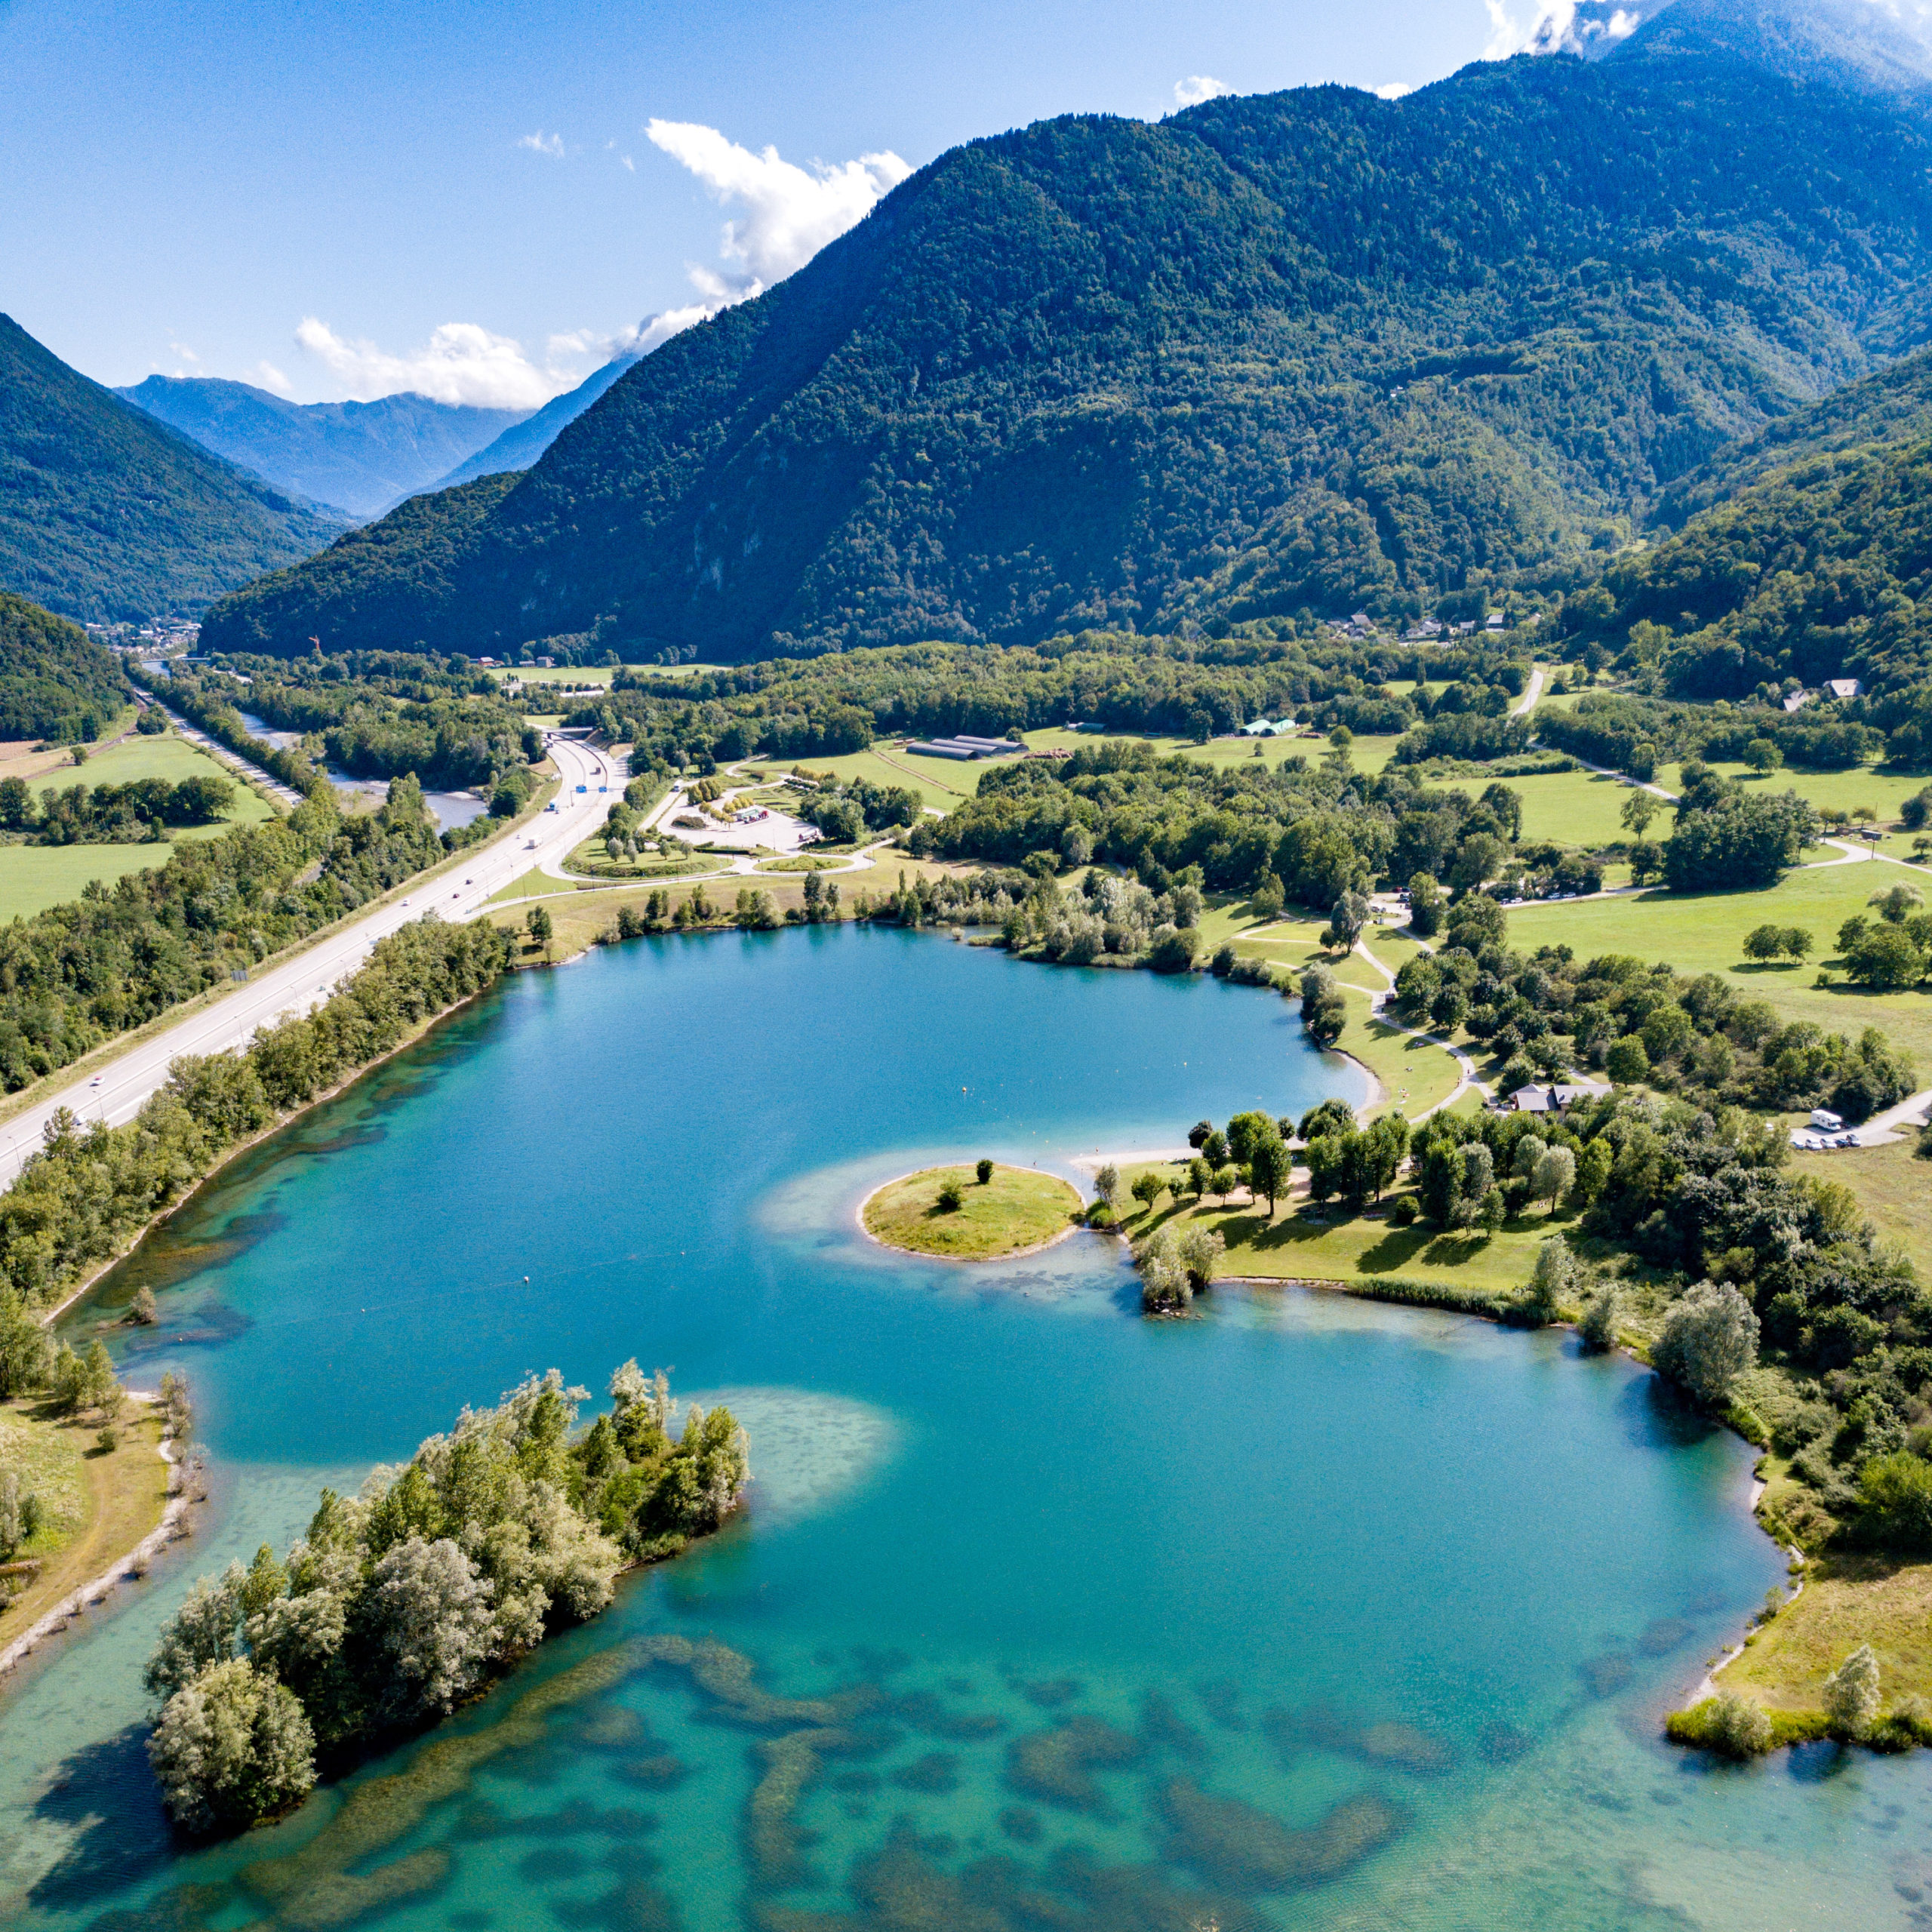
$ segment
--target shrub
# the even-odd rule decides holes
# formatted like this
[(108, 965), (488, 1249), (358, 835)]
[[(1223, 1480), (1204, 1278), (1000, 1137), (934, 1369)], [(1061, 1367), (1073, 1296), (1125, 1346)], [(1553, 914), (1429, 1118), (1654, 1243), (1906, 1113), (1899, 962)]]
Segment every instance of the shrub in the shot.
[(1823, 1706), (1834, 1733), (1853, 1740), (1863, 1737), (1878, 1716), (1880, 1700), (1880, 1669), (1869, 1644), (1861, 1644), (1826, 1681), (1823, 1688)]
[(994, 1163), (990, 1158), (981, 1158), (976, 1164), (975, 1172), (978, 1184), (983, 1186), (989, 1183), (994, 1171)]
[(1756, 1363), (1759, 1321), (1749, 1303), (1734, 1287), (1706, 1281), (1690, 1290), (1671, 1309), (1651, 1355), (1656, 1370), (1710, 1406), (1726, 1404), (1734, 1382)]
[(1860, 1473), (1860, 1532), (1866, 1539), (1889, 1548), (1901, 1550), (1932, 1550), (1932, 1465), (1907, 1450), (1871, 1458)]
[(1405, 1194), (1395, 1199), (1390, 1208), (1389, 1220), (1395, 1226), (1406, 1227), (1412, 1225), (1418, 1217), (1418, 1204), (1414, 1194)]
[(1674, 1713), (1666, 1720), (1666, 1734), (1673, 1743), (1706, 1749), (1739, 1761), (1765, 1753), (1773, 1747), (1774, 1734), (1772, 1721), (1764, 1709), (1728, 1690), (1704, 1701), (1687, 1711)]
[(1541, 1241), (1524, 1300), (1524, 1311), (1537, 1321), (1546, 1323), (1556, 1318), (1560, 1303), (1575, 1294), (1583, 1272), (1567, 1244), (1558, 1238)]
[(941, 1213), (951, 1213), (958, 1211), (963, 1205), (963, 1191), (958, 1181), (949, 1180), (942, 1185), (937, 1196), (936, 1206)]
[(1586, 1352), (1604, 1352), (1616, 1345), (1618, 1300), (1614, 1286), (1605, 1283), (1587, 1303), (1578, 1325), (1579, 1337)]
[(1115, 1204), (1120, 1183), (1120, 1177), (1117, 1166), (1110, 1161), (1103, 1164), (1096, 1173), (1094, 1183), (1096, 1195), (1100, 1202), (1109, 1207)]
[(1163, 1227), (1138, 1245), (1134, 1251), (1134, 1263), (1142, 1279), (1142, 1304), (1144, 1312), (1175, 1313), (1188, 1307), (1194, 1291), (1189, 1273), (1181, 1260), (1172, 1231)]

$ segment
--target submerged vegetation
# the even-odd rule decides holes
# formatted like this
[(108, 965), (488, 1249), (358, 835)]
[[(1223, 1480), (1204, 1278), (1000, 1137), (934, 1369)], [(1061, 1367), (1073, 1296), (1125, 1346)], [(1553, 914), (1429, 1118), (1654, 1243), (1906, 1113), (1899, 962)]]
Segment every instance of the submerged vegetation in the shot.
[(527, 1379), (492, 1409), (463, 1411), (450, 1433), (428, 1438), (404, 1467), (377, 1469), (352, 1500), (325, 1491), (305, 1536), (280, 1560), (265, 1546), (251, 1565), (201, 1580), (162, 1632), (143, 1680), (160, 1706), (148, 1749), (171, 1817), (200, 1835), (235, 1830), (290, 1807), (313, 1788), (319, 1764), (345, 1764), (375, 1744), (443, 1718), (558, 1628), (601, 1614), (626, 1563), (657, 1560), (716, 1528), (736, 1509), (749, 1473), (746, 1439), (728, 1410), (690, 1408), (678, 1436), (665, 1377), (648, 1382), (632, 1361), (612, 1377), (613, 1411), (580, 1435), (573, 1427), (585, 1390), (566, 1388), (557, 1371)]

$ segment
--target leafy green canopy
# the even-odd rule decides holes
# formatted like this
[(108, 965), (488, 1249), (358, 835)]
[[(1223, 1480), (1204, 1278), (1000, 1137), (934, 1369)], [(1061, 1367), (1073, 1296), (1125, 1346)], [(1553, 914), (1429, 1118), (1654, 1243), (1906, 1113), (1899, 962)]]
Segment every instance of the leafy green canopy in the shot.
[(0, 740), (45, 739), (61, 743), (95, 738), (102, 726), (131, 700), (128, 684), (113, 654), (94, 645), (80, 627), (5, 591), (0, 591)]
[(314, 552), (340, 530), (340, 524), (211, 454), (69, 368), (8, 318), (0, 315), (0, 586), (72, 617), (98, 621), (138, 621), (157, 614), (198, 612), (233, 586)]
[(501, 654), (526, 639), (563, 635), (635, 655), (737, 659), (921, 639), (1026, 643), (1059, 631), (1373, 608), (1392, 615), (1505, 583), (1560, 590), (1621, 540), (1660, 486), (1892, 349), (1932, 256), (1932, 192), (1923, 104), (1789, 78), (1709, 50), (1656, 58), (1484, 63), (1395, 103), (1338, 87), (1206, 103), (1158, 124), (1072, 116), (956, 149), (920, 172), (796, 276), (644, 357), (520, 479), (492, 478), (412, 503), (302, 567), (228, 598), (210, 617), (211, 645), (296, 654), (311, 638)]
[(1692, 700), (1742, 699), (1792, 678), (1807, 687), (1849, 677), (1881, 694), (1932, 681), (1932, 439), (1897, 446), (1859, 448), (1803, 460), (1694, 518), (1672, 540), (1612, 562), (1599, 583), (1566, 599), (1562, 625), (1570, 635), (1623, 645), (1635, 624), (1656, 624), (1673, 632), (1658, 662), (1664, 686), (1675, 696)]

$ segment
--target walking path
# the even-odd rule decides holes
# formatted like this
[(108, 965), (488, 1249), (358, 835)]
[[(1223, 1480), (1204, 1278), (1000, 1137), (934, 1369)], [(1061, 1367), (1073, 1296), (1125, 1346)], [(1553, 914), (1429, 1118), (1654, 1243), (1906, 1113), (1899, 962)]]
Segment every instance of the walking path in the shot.
[[(1454, 1105), (1472, 1088), (1486, 1100), (1491, 1097), (1486, 1084), (1478, 1077), (1475, 1063), (1466, 1051), (1447, 1038), (1424, 1029), (1412, 1027), (1393, 1016), (1390, 1010), (1396, 974), (1370, 950), (1365, 940), (1359, 937), (1353, 950), (1389, 981), (1388, 990), (1369, 995), (1372, 1017), (1393, 1030), (1438, 1048), (1448, 1053), (1457, 1066), (1460, 1078), (1456, 1086), (1446, 1097), (1412, 1117), (1415, 1124)], [(1424, 952), (1434, 949), (1418, 941)]]
[(1527, 717), (1534, 708), (1542, 693), (1546, 675), (1544, 668), (1540, 665), (1532, 666), (1529, 683), (1521, 699), (1511, 708), (1510, 715), (1515, 717)]

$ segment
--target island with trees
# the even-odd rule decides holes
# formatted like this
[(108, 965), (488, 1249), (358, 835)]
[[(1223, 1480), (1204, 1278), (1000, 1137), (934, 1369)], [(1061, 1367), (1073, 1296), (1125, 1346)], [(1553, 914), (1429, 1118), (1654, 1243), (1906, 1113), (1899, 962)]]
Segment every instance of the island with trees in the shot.
[(1051, 1246), (1080, 1226), (1086, 1213), (1079, 1190), (1057, 1175), (998, 1164), (983, 1157), (975, 1164), (929, 1168), (888, 1182), (866, 1196), (858, 1211), (860, 1226), (869, 1236), (886, 1246), (912, 1253), (954, 1260), (983, 1261), (1013, 1258)]
[(281, 1559), (265, 1545), (251, 1564), (200, 1581), (162, 1631), (143, 1678), (158, 1705), (148, 1752), (170, 1817), (183, 1831), (204, 1837), (231, 1832), (291, 1810), (328, 1773), (448, 1716), (559, 1629), (594, 1618), (608, 1607), (620, 1571), (671, 1556), (717, 1528), (739, 1507), (749, 1473), (747, 1441), (728, 1409), (688, 1407), (679, 1430), (664, 1375), (647, 1380), (633, 1360), (613, 1374), (611, 1410), (583, 1431), (574, 1426), (586, 1390), (566, 1386), (558, 1371), (528, 1378), (492, 1409), (465, 1410), (449, 1432), (429, 1438), (402, 1468), (377, 1468), (353, 1499), (325, 1489), (306, 1533)]

